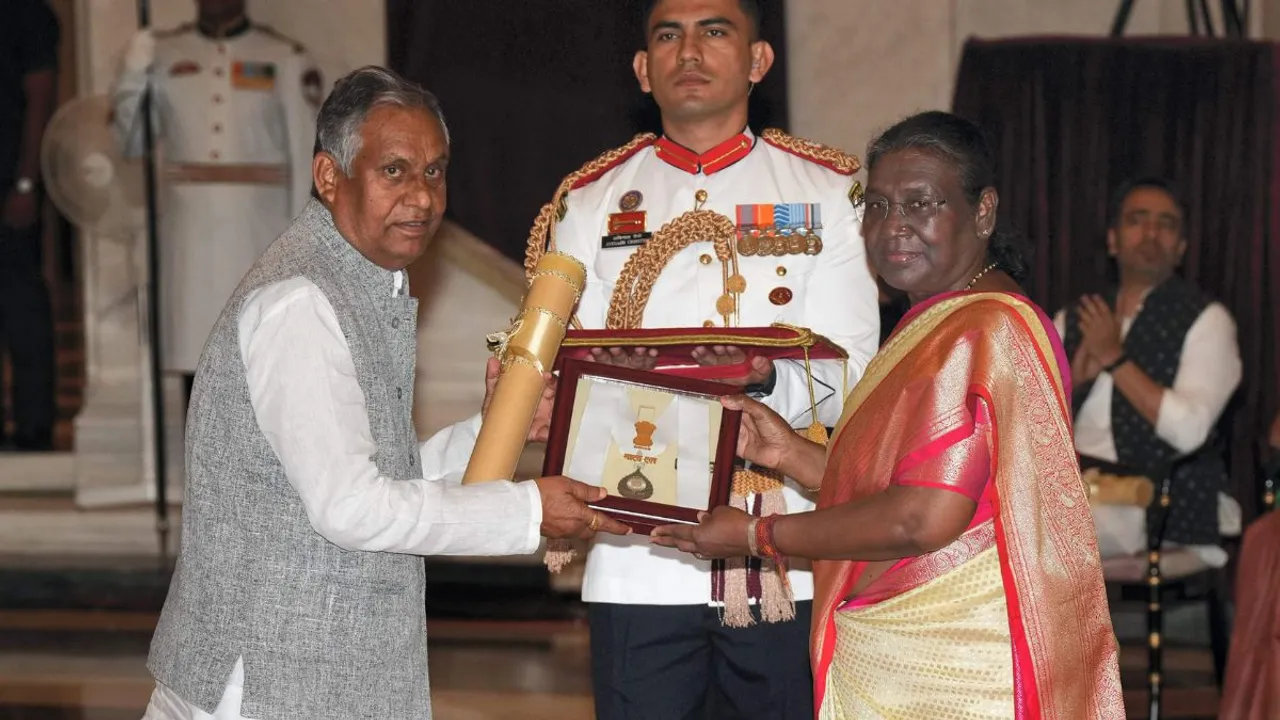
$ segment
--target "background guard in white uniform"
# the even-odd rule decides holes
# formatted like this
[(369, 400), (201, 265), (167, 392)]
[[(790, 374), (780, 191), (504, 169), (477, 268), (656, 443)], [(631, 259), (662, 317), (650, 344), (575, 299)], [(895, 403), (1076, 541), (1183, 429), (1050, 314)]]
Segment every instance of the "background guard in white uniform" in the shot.
[[(604, 328), (612, 291), (625, 261), (663, 224), (698, 206), (777, 237), (784, 229), (818, 239), (799, 252), (775, 253), (738, 241), (739, 271), (746, 283), (731, 314), (718, 307), (726, 283), (710, 242), (692, 244), (671, 258), (659, 274), (643, 316), (642, 327), (765, 326), (778, 321), (811, 328), (848, 350), (850, 378), (836, 361), (813, 362), (819, 422), (831, 427), (841, 414), (844, 396), (878, 347), (877, 288), (866, 264), (857, 215), (850, 198), (856, 160), (774, 132), (762, 139), (746, 129), (748, 88), (763, 78), (774, 58), (771, 47), (758, 39), (758, 7), (756, 2), (663, 0), (652, 4), (647, 24), (648, 50), (637, 54), (635, 69), (642, 89), (653, 94), (663, 114), (664, 137), (635, 143), (607, 169), (593, 173), (567, 196), (560, 222), (552, 228), (555, 249), (583, 259), (589, 274), (577, 315), (584, 328)], [(582, 594), (590, 609), (595, 710), (598, 718), (811, 718), (812, 688), (808, 658), (808, 631), (813, 587), (808, 568), (793, 568), (789, 574), (797, 608), (795, 620), (736, 628), (724, 627), (712, 592), (712, 563), (648, 544), (645, 537), (596, 539), (588, 559)], [(761, 358), (751, 374), (738, 380), (799, 428), (811, 423), (810, 398), (803, 364), (783, 361), (773, 365)], [(813, 502), (789, 482), (783, 493), (790, 513), (813, 508)], [(616, 357), (597, 349), (596, 359), (646, 367), (648, 355)], [(707, 356), (699, 359), (713, 364), (727, 358)]]
[(244, 0), (197, 0), (199, 19), (170, 31), (141, 30), (129, 44), (114, 92), (113, 126), (127, 155), (142, 154), (142, 124), (137, 116), (143, 91), (150, 81), (153, 92), (154, 126), (163, 163), (160, 172), (160, 296), (162, 364), (164, 371), (193, 377), (198, 358), (218, 314), (245, 272), (304, 206), (310, 194), (315, 115), (323, 95), (322, 77), (303, 46), (266, 26), (251, 23), (244, 13)]

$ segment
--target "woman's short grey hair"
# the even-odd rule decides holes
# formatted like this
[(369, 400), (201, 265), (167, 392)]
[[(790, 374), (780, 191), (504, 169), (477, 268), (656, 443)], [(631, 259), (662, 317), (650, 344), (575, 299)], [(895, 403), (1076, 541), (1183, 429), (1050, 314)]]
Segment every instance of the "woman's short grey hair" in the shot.
[(338, 80), (321, 107), (318, 115), (315, 153), (326, 152), (335, 158), (340, 169), (346, 176), (351, 174), (353, 162), (361, 147), (361, 128), (369, 113), (376, 107), (389, 105), (410, 108), (424, 109), (433, 114), (440, 123), (447, 143), (449, 142), (449, 132), (440, 103), (432, 93), (384, 68), (375, 66), (365, 66)]

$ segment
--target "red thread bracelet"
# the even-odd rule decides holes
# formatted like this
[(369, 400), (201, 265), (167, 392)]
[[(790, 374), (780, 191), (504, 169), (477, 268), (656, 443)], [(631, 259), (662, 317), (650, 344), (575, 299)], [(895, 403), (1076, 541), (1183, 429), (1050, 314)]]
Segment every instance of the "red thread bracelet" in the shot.
[(755, 528), (756, 549), (759, 557), (777, 560), (781, 556), (774, 539), (774, 524), (784, 515), (771, 515), (760, 519)]

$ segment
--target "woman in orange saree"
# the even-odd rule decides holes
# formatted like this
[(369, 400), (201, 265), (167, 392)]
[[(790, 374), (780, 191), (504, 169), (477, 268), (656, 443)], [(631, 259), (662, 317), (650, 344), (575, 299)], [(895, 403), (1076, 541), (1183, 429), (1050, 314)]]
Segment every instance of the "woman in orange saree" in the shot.
[(810, 648), (819, 718), (1054, 718), (1124, 718), (1117, 659), (1087, 495), (1080, 478), (1070, 429), (1069, 367), (1048, 317), (1022, 295), (1013, 277), (1025, 267), (1005, 239), (992, 240), (997, 202), (989, 153), (976, 126), (947, 113), (924, 113), (902, 121), (871, 144), (863, 233), (872, 263), (890, 285), (906, 291), (914, 304), (851, 393), (829, 449), (800, 437), (762, 404), (740, 396), (723, 401), (745, 412), (738, 454), (756, 463), (775, 468), (820, 493), (817, 511), (754, 520), (730, 508), (718, 508), (695, 526), (669, 526), (655, 530), (653, 541), (711, 558), (739, 555), (813, 559), (817, 590)]

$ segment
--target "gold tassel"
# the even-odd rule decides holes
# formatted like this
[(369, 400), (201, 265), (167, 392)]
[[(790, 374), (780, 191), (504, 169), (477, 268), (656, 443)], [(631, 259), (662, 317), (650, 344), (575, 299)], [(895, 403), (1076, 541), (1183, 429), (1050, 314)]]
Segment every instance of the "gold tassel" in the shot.
[[(762, 564), (760, 579), (761, 583), (761, 614), (764, 622), (784, 622), (795, 619), (795, 604), (788, 577), (785, 561), (781, 563), (765, 559)], [(780, 488), (763, 494), (761, 517), (786, 513), (785, 499)]]
[(827, 445), (829, 441), (829, 437), (826, 427), (821, 423), (815, 421), (808, 426), (805, 435), (807, 439), (823, 446)]
[(543, 562), (551, 573), (556, 574), (572, 563), (576, 556), (576, 552), (571, 541), (566, 539), (548, 540)]
[[(761, 466), (735, 470), (730, 501), (730, 505), (746, 512), (748, 498), (754, 495), (761, 495), (762, 516), (786, 513), (785, 499), (782, 493), (783, 483), (781, 473)], [(756, 623), (750, 608), (747, 580), (747, 557), (725, 559), (724, 584), (724, 612), (722, 623), (729, 627), (747, 627)], [(761, 573), (761, 616), (767, 622), (778, 622), (794, 618), (794, 601), (784, 568), (765, 560)]]
[[(743, 628), (755, 625), (755, 620), (751, 612), (747, 586), (747, 557), (736, 557), (724, 559), (724, 601), (725, 605), (722, 622), (726, 627)], [(746, 511), (746, 495), (731, 494), (730, 505), (740, 510)]]

